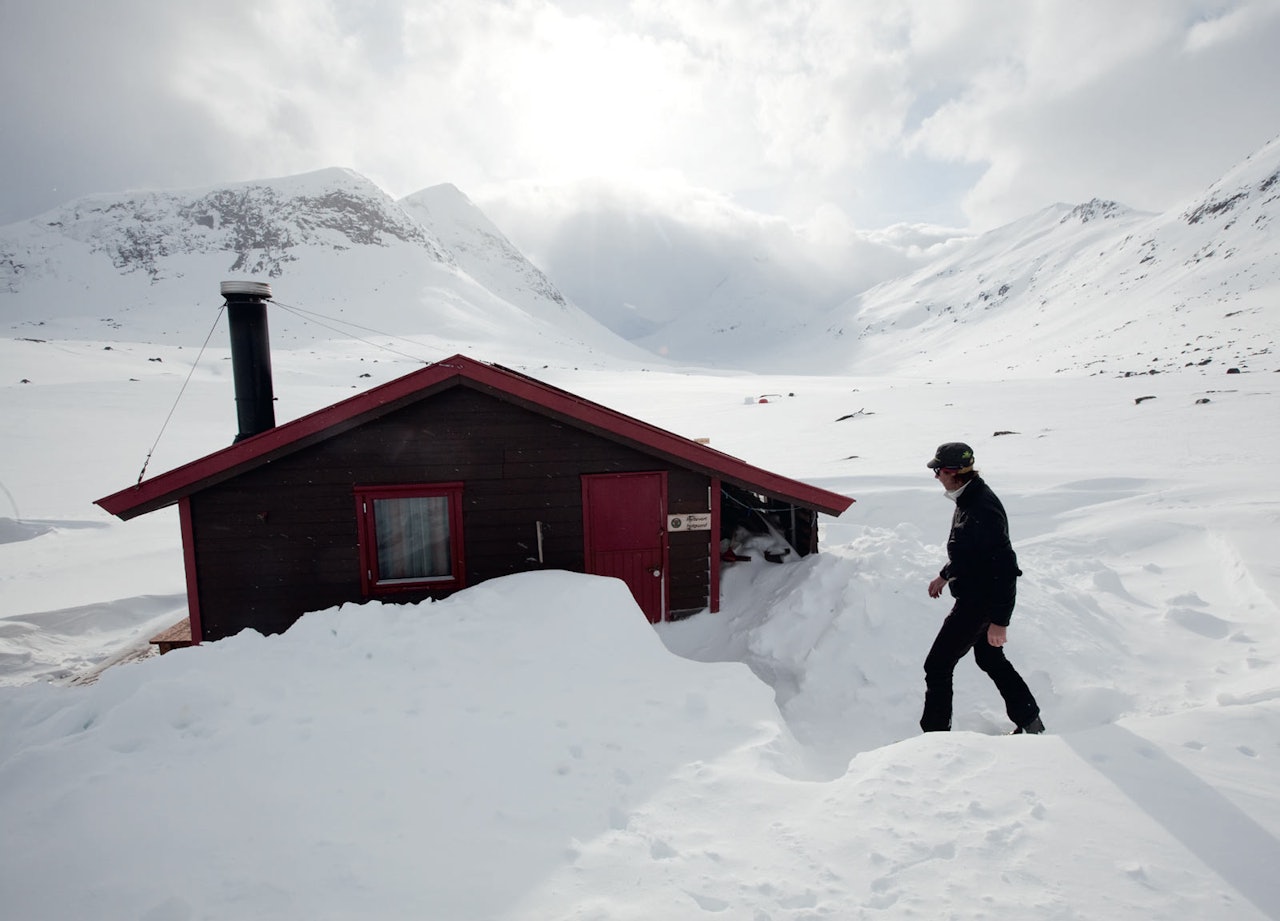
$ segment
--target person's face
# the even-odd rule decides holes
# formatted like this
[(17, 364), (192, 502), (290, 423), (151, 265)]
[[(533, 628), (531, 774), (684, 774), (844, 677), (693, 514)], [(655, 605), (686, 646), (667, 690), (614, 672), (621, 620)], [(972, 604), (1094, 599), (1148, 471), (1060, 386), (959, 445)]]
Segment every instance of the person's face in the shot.
[(946, 491), (950, 492), (958, 488), (962, 485), (962, 481), (957, 471), (953, 469), (942, 467), (934, 469), (935, 476)]

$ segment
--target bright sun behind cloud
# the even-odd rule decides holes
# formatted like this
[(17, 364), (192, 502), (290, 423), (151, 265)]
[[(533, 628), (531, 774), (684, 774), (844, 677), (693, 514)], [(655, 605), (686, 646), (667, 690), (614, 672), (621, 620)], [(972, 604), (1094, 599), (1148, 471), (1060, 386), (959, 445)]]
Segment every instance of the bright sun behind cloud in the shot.
[(687, 95), (669, 49), (644, 36), (619, 34), (598, 21), (559, 17), (541, 20), (530, 42), (515, 52), (510, 63), (509, 102), (518, 121), (513, 141), (525, 148), (516, 155), (539, 164), (542, 175), (561, 178), (592, 176), (624, 177), (667, 166), (676, 154), (674, 128)]

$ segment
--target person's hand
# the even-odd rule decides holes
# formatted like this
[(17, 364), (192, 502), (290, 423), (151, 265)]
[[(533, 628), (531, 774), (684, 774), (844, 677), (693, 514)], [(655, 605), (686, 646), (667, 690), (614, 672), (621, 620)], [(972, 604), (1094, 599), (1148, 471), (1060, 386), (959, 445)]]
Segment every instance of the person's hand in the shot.
[(929, 583), (928, 590), (929, 597), (936, 598), (940, 597), (947, 584), (947, 580), (943, 576), (938, 576)]
[(1007, 641), (1007, 627), (999, 625), (993, 624), (988, 625), (987, 637), (989, 645), (996, 647), (1001, 647), (1005, 645)]

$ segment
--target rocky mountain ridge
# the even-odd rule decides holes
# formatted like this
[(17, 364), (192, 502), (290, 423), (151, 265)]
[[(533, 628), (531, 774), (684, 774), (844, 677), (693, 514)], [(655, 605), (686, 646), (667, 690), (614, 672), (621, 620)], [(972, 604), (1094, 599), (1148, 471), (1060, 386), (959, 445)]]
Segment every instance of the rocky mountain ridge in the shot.
[[(313, 174), (210, 190), (203, 194), (155, 191), (132, 194), (93, 196), (75, 201), (33, 220), (55, 238), (59, 235), (85, 244), (91, 253), (102, 253), (121, 273), (144, 272), (155, 282), (178, 271), (169, 258), (185, 254), (229, 254), (228, 272), (278, 279), (297, 257), (297, 247), (315, 245), (340, 250), (360, 245), (381, 246), (393, 240), (423, 248), (433, 258), (448, 265), (452, 259), (420, 225), (393, 207), (393, 201), (370, 183), (351, 171), (332, 169)], [(0, 278), (9, 291), (17, 290), (29, 268), (10, 248), (0, 261)]]
[(1114, 202), (1094, 201), (1078, 206), (1059, 204), (976, 238), (916, 272), (864, 291), (833, 312), (831, 322), (804, 343), (815, 361), (837, 367), (922, 374), (959, 356), (980, 375), (1053, 371), (1128, 374), (1165, 372), (1193, 366), (1276, 371), (1280, 319), (1280, 241), (1271, 229), (1280, 210), (1280, 137), (1235, 168), (1193, 201), (1162, 214), (1138, 213)]
[[(641, 354), (572, 305), (459, 191), (427, 190), (398, 203), (363, 176), (342, 168), (204, 190), (124, 193), (83, 198), (30, 220), (0, 228), (0, 317), (14, 335), (195, 344), (204, 337), (218, 301), (216, 284), (229, 278), (262, 279), (274, 284), (276, 301), (298, 309), (272, 312), (272, 342), (292, 346), (341, 336), (344, 328), (358, 339), (374, 329), (393, 336), (429, 336), (444, 349), (491, 341), (496, 330), (563, 354)], [(323, 325), (306, 321), (307, 312), (323, 317)]]

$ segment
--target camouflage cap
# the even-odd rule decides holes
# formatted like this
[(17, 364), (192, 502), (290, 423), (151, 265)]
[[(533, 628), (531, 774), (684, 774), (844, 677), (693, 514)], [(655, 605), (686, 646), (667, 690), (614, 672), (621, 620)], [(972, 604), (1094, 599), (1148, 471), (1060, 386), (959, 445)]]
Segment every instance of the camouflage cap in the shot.
[(973, 466), (975, 459), (973, 450), (966, 444), (956, 442), (952, 443), (944, 443), (938, 447), (933, 458), (927, 462), (927, 466), (932, 469), (944, 468), (962, 470), (967, 470)]

